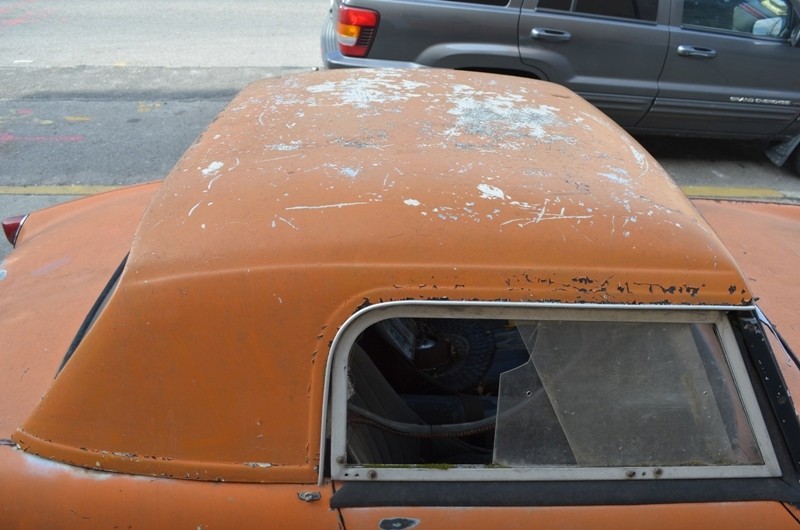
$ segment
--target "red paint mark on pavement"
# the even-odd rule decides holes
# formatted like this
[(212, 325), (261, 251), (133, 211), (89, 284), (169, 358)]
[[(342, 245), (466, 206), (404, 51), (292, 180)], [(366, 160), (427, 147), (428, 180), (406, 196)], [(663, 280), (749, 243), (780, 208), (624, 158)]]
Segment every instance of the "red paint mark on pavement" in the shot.
[(9, 133), (0, 133), (0, 143), (21, 142), (44, 143), (70, 143), (81, 142), (85, 140), (85, 135), (35, 136), (19, 136)]
[(48, 10), (35, 7), (38, 0), (25, 0), (15, 2), (0, 8), (0, 29), (34, 23), (49, 17), (52, 13)]
[(31, 22), (32, 18), (30, 17), (20, 17), (13, 19), (8, 19), (0, 20), (0, 25), (6, 27), (23, 25)]

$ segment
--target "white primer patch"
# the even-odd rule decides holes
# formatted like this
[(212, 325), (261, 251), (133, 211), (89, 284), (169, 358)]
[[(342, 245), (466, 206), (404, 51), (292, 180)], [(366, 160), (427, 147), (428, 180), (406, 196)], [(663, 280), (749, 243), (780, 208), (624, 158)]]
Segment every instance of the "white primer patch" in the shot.
[(611, 173), (599, 173), (599, 175), (604, 177), (616, 183), (626, 185), (630, 183), (629, 179), (623, 176), (617, 174)]
[(245, 462), (244, 465), (248, 467), (255, 468), (268, 468), (272, 467), (272, 463), (251, 462)]
[(634, 146), (630, 145), (630, 149), (634, 157), (639, 165), (643, 167), (647, 165), (645, 154)]
[(467, 135), (493, 139), (493, 146), (500, 149), (517, 150), (524, 148), (529, 138), (535, 138), (541, 141), (575, 143), (574, 138), (553, 132), (557, 128), (561, 128), (565, 125), (558, 116), (558, 108), (545, 105), (536, 106), (531, 104), (525, 95), (497, 93), (479, 90), (466, 85), (454, 85), (447, 99), (453, 105), (447, 112), (457, 117), (455, 126), (445, 131), (444, 135), (451, 138)]
[[(117, 477), (118, 478), (122, 475), (111, 472), (75, 466), (53, 461), (28, 453), (23, 453), (23, 462), (30, 474), (49, 477), (56, 473), (64, 473), (81, 478), (103, 481)], [(152, 480), (151, 476), (124, 475), (126, 479), (137, 480)], [(99, 462), (95, 462), (97, 467), (101, 467)]]
[(478, 190), (482, 192), (481, 198), (490, 199), (505, 199), (507, 198), (504, 192), (500, 188), (484, 183), (477, 185)]
[(268, 147), (272, 150), (277, 151), (294, 151), (299, 150), (302, 146), (302, 142), (298, 140), (294, 140), (287, 144), (283, 143), (279, 144), (274, 144)]
[(202, 175), (207, 176), (214, 174), (224, 167), (224, 163), (219, 161), (215, 161), (210, 163), (208, 167), (202, 170)]
[(362, 168), (358, 168), (346, 167), (340, 169), (341, 173), (346, 176), (351, 178), (355, 178), (360, 172)]

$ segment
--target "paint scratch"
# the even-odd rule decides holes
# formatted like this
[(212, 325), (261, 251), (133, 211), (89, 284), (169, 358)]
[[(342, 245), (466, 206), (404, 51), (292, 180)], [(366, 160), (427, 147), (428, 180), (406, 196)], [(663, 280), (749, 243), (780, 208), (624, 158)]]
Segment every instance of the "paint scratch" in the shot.
[(305, 205), (290, 207), (286, 208), (286, 210), (312, 210), (323, 209), (340, 208), (352, 206), (362, 205), (366, 205), (370, 203), (370, 201), (362, 201), (358, 202), (340, 203), (335, 204), (317, 205)]

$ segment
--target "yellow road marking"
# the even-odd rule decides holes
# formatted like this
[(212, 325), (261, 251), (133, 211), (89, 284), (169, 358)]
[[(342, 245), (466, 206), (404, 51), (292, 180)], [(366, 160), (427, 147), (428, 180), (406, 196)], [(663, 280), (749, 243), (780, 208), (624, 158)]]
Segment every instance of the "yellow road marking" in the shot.
[(680, 187), (686, 196), (697, 198), (749, 198), (758, 199), (785, 198), (784, 194), (776, 190), (768, 188), (727, 187), (707, 186), (697, 186), (688, 185)]
[(151, 102), (139, 101), (138, 104), (138, 112), (142, 113), (149, 112), (156, 108), (160, 108), (162, 104), (159, 102)]
[(64, 119), (69, 122), (84, 122), (91, 121), (91, 117), (87, 116), (64, 116)]
[(119, 188), (119, 186), (83, 186), (67, 185), (65, 186), (0, 186), (0, 195), (91, 195)]

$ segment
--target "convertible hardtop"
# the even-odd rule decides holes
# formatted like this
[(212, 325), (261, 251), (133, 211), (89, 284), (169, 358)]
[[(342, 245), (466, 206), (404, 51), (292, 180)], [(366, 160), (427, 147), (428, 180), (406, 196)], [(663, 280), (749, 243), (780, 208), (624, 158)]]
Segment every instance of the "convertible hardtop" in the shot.
[[(243, 90), (158, 186), (119, 192), (58, 207), (59, 224), (47, 212), (32, 214), (8, 263), (0, 312), (14, 317), (2, 321), (4, 387), (27, 397), (4, 408), (4, 434), (25, 450), (49, 459), (97, 469), (191, 479), (272, 482), (312, 482), (317, 478), (326, 362), (331, 342), (346, 319), (364, 305), (389, 300), (438, 300), (713, 306), (748, 306), (754, 295), (725, 245), (658, 164), (621, 129), (568, 89), (542, 82), (444, 70), (347, 70), (258, 81)], [(86, 323), (88, 331), (69, 347), (80, 325), (123, 257), (145, 197), (149, 200), (122, 270)], [(40, 314), (26, 307), (44, 305), (50, 289), (69, 302)], [(134, 193), (129, 206), (118, 211), (102, 207)], [(47, 237), (73, 242), (44, 248), (35, 239)], [(51, 330), (62, 312), (69, 312), (67, 330)], [(105, 233), (97, 229), (100, 210), (107, 225), (120, 227)], [(93, 234), (78, 248), (75, 238), (88, 232)], [(59, 371), (67, 349), (72, 355)], [(47, 361), (27, 362), (33, 354)], [(789, 289), (769, 292), (785, 297)]]

